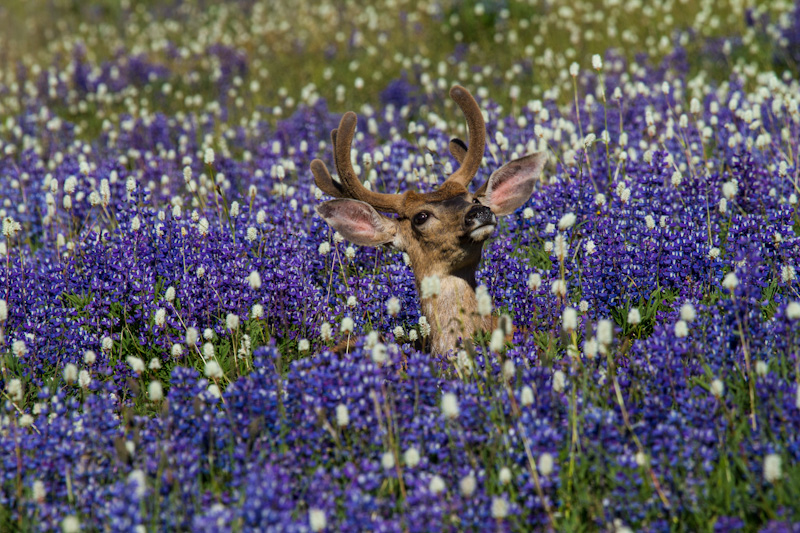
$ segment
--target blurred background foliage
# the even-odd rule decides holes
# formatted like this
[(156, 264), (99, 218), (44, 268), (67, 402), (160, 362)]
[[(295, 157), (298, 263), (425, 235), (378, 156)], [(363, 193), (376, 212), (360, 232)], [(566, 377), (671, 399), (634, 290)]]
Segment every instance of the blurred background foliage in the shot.
[[(457, 82), (472, 87), (485, 87), (492, 98), (504, 106), (548, 96), (567, 103), (573, 95), (570, 63), (588, 69), (592, 54), (609, 55), (632, 62), (666, 60), (707, 82), (724, 81), (736, 69), (777, 70), (796, 77), (800, 40), (782, 32), (798, 14), (797, 6), (787, 0), (752, 2), (737, 0), (705, 1), (581, 0), (574, 2), (531, 0), (388, 0), (379, 4), (349, 0), (196, 1), (116, 0), (6, 0), (0, 8), (0, 66), (6, 79), (18, 68), (63, 68), (79, 54), (92, 64), (125, 54), (164, 66), (169, 75), (145, 84), (143, 97), (156, 109), (172, 113), (190, 105), (197, 94), (204, 103), (226, 96), (242, 99), (241, 112), (227, 118), (238, 119), (260, 108), (284, 114), (310, 96), (324, 97), (335, 112), (380, 102), (380, 94), (392, 80), (406, 80), (428, 92)], [(213, 82), (225, 68), (234, 70), (227, 96), (218, 94), (220, 85)], [(158, 99), (166, 84), (173, 97)]]

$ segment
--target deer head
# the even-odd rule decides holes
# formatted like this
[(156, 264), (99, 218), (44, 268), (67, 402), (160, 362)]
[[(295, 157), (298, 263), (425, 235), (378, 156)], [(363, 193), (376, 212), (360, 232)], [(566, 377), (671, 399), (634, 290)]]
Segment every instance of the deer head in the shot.
[[(373, 246), (389, 244), (409, 255), (419, 295), (423, 278), (437, 275), (441, 286), (439, 294), (422, 300), (422, 310), (431, 325), (431, 341), (434, 352), (443, 353), (456, 347), (459, 337), (467, 339), (478, 329), (491, 329), (491, 317), (480, 317), (477, 312), (475, 273), (481, 258), (483, 244), (495, 230), (497, 217), (512, 213), (529, 199), (547, 158), (546, 154), (539, 152), (511, 161), (493, 172), (487, 182), (472, 194), (467, 187), (480, 168), (485, 148), (485, 124), (480, 108), (470, 93), (457, 84), (449, 92), (466, 117), (469, 129), (469, 146), (458, 139), (451, 140), (449, 150), (461, 165), (436, 191), (423, 194), (411, 191), (395, 194), (375, 192), (364, 187), (354, 171), (351, 161), (351, 145), (357, 122), (356, 113), (348, 112), (342, 118), (338, 128), (331, 132), (335, 166), (341, 182), (334, 181), (325, 164), (319, 159), (312, 160), (311, 167), (317, 186), (325, 193), (337, 198), (318, 205), (317, 211), (329, 225), (355, 244)], [(397, 217), (391, 218), (381, 213), (395, 213)]]

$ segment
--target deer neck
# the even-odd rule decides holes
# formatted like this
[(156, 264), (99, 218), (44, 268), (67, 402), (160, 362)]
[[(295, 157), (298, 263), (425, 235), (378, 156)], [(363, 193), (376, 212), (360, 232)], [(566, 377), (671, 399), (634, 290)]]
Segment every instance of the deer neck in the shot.
[[(480, 317), (477, 312), (477, 307), (475, 271), (471, 269), (446, 275), (440, 275), (440, 293), (435, 297), (426, 299), (421, 301), (421, 308), (431, 327), (431, 344), (433, 352), (442, 354), (454, 349), (459, 345), (459, 339), (468, 339), (478, 330), (489, 330), (491, 326), (491, 317)], [(417, 287), (420, 294), (421, 278), (417, 278)]]

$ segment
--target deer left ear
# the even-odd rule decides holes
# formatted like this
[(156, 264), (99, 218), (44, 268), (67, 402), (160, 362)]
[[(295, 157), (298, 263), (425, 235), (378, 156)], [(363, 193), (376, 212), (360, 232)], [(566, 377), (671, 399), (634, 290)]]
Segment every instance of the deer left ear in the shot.
[(335, 199), (320, 204), (316, 209), (319, 215), (323, 217), (329, 225), (339, 232), (349, 241), (359, 245), (376, 246), (394, 241), (397, 232), (394, 222), (390, 219), (380, 214), (370, 205), (362, 201), (351, 199)]
[(535, 183), (539, 177), (548, 158), (546, 152), (537, 152), (509, 162), (493, 172), (488, 181), (484, 203), (498, 216), (510, 214), (523, 205), (530, 197), (533, 192)]

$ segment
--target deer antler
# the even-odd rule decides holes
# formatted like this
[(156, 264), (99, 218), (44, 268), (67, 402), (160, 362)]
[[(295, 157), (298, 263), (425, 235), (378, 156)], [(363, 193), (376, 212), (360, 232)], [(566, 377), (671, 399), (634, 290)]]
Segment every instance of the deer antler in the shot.
[(485, 148), (485, 124), (482, 113), (477, 103), (469, 92), (463, 87), (456, 85), (450, 89), (450, 96), (459, 106), (467, 119), (469, 131), (469, 148), (459, 139), (452, 139), (449, 146), (451, 152), (461, 165), (446, 181), (454, 181), (466, 187), (477, 173), (480, 166)]
[(317, 158), (311, 162), (311, 169), (318, 187), (325, 193), (338, 198), (349, 198), (359, 200), (369, 204), (379, 211), (397, 213), (402, 211), (403, 194), (389, 194), (374, 192), (365, 188), (354, 171), (350, 157), (350, 151), (358, 117), (352, 112), (346, 112), (340, 121), (339, 128), (331, 131), (331, 138), (333, 146), (335, 166), (341, 180), (341, 184), (334, 182), (325, 164)]

